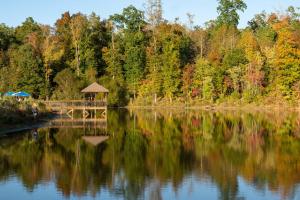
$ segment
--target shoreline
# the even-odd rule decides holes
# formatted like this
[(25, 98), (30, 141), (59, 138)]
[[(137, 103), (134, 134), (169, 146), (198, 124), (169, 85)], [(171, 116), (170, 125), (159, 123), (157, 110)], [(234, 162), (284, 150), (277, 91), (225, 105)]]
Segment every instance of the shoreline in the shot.
[(263, 112), (268, 111), (276, 111), (293, 112), (300, 111), (300, 107), (296, 106), (279, 105), (268, 105), (264, 106), (260, 105), (254, 105), (248, 104), (250, 105), (201, 105), (197, 106), (197, 105), (193, 106), (177, 105), (171, 105), (173, 106), (167, 105), (130, 105), (123, 108), (130, 109), (147, 109), (151, 110), (162, 109), (162, 110), (169, 109), (194, 110), (215, 111), (232, 111), (236, 110), (241, 111), (259, 111)]
[[(267, 113), (274, 112), (300, 112), (300, 107), (296, 106), (286, 106), (270, 105), (266, 106), (258, 105), (248, 105), (217, 105), (195, 106), (173, 105), (172, 106), (168, 105), (142, 105), (144, 106), (131, 105), (123, 107), (108, 107), (111, 109), (120, 109), (135, 110), (133, 109), (140, 110), (175, 110), (202, 111), (214, 112), (229, 111), (255, 112), (263, 112)], [(53, 115), (52, 117), (40, 119), (36, 122), (29, 123), (29, 120), (25, 123), (14, 126), (11, 124), (3, 124), (3, 130), (0, 130), (0, 137), (5, 137), (12, 133), (17, 133), (37, 128), (41, 128), (45, 126), (45, 124), (53, 118)]]

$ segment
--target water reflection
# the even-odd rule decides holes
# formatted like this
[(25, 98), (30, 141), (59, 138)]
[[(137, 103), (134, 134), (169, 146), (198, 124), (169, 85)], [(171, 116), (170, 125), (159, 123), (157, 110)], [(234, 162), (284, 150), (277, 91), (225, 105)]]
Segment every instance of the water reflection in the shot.
[[(45, 198), (78, 197), (85, 198), (102, 197), (106, 199), (200, 199), (295, 199), (300, 198), (300, 143), (299, 139), (300, 119), (297, 113), (260, 113), (226, 112), (182, 111), (110, 110), (108, 117), (107, 129), (104, 136), (102, 131), (91, 129), (45, 128), (8, 138), (0, 139), (0, 193), (10, 197), (17, 194), (12, 191), (3, 189), (7, 187), (16, 187), (30, 194), (29, 199), (35, 196), (46, 182)], [(51, 191), (51, 183), (58, 194), (54, 197), (47, 196), (47, 192)], [(23, 186), (11, 185), (20, 182)]]

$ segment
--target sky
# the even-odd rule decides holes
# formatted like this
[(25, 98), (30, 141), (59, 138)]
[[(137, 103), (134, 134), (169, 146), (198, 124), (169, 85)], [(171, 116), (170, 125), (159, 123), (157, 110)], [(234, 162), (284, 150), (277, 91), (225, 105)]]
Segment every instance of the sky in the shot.
[[(121, 13), (122, 9), (130, 5), (133, 5), (139, 9), (144, 9), (146, 0), (0, 0), (0, 23), (4, 23), (9, 26), (18, 26), (29, 16), (33, 17), (35, 21), (39, 23), (53, 25), (58, 18), (66, 11), (69, 11), (71, 14), (79, 12), (86, 14), (94, 12), (103, 19), (107, 18), (111, 15), (117, 13)], [(217, 5), (217, 0), (162, 0), (164, 13), (164, 18), (172, 22), (178, 16), (181, 23), (187, 23), (187, 13), (193, 14), (195, 23), (193, 24), (202, 26), (206, 22), (217, 17), (217, 13), (216, 9)], [(259, 13), (264, 10), (267, 12), (282, 12), (286, 10), (288, 6), (300, 7), (300, 0), (245, 0), (248, 7), (246, 11), (240, 14), (240, 23), (239, 27), (245, 27), (248, 21), (252, 19), (254, 15)]]

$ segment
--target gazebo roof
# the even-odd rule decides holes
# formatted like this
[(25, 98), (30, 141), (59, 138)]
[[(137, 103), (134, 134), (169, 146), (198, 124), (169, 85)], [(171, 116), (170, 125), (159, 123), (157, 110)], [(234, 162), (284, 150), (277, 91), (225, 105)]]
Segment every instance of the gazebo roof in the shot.
[(109, 91), (109, 90), (105, 88), (101, 85), (97, 84), (99, 83), (94, 82), (94, 83), (90, 85), (81, 91), (83, 93), (108, 93)]

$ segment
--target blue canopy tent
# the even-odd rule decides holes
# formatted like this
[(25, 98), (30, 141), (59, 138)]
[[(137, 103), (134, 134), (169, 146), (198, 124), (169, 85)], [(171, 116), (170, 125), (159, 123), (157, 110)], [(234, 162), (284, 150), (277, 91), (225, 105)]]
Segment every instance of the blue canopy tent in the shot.
[(7, 92), (3, 95), (7, 97), (12, 97), (14, 93), (15, 95), (15, 92), (8, 91), (10, 92)]
[(11, 95), (13, 96), (18, 97), (30, 97), (30, 94), (27, 93), (23, 91), (18, 92)]

